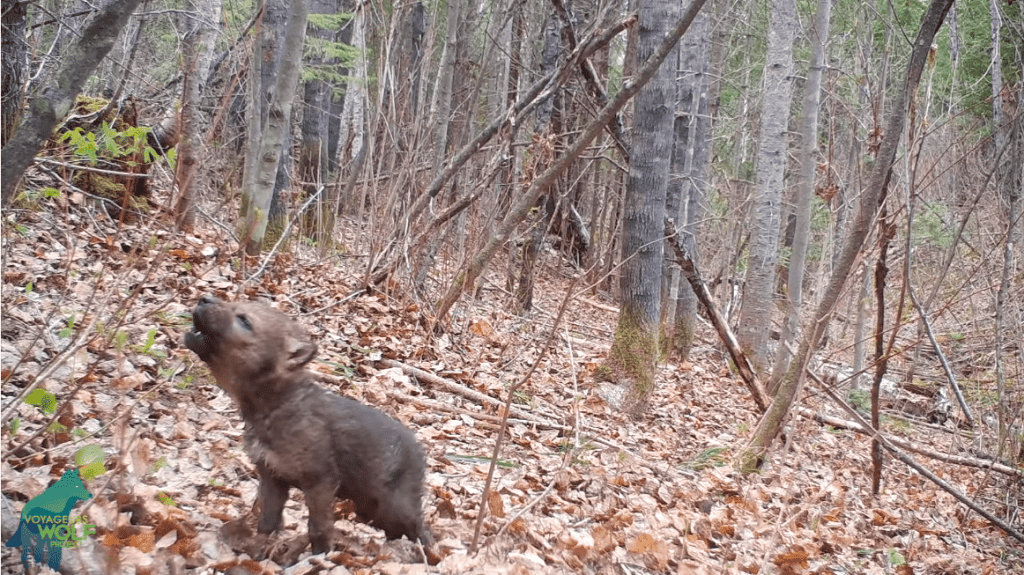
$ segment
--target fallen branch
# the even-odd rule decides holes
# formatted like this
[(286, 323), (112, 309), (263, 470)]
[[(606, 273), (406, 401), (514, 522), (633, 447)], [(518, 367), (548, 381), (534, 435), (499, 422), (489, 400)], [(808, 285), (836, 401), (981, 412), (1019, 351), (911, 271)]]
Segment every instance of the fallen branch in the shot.
[[(995, 472), (1012, 477), (1024, 479), (1024, 471), (991, 460), (958, 456), (932, 450), (907, 440), (887, 436), (887, 440), (899, 448), (936, 460), (952, 464), (978, 468), (983, 470)], [(857, 422), (822, 413), (806, 407), (799, 407), (797, 412), (800, 416), (832, 427), (869, 435), (870, 431), (863, 428)]]
[[(453, 381), (395, 360), (383, 359), (378, 363), (387, 367), (398, 367), (407, 375), (412, 376), (448, 391), (479, 403), (493, 406), (500, 409), (504, 408), (504, 402), (493, 398), (483, 393), (468, 388)], [(540, 424), (548, 423), (532, 414), (522, 411), (512, 406), (509, 411), (510, 416)]]
[[(439, 401), (418, 397), (392, 390), (386, 390), (385, 394), (390, 398), (433, 411), (441, 411), (461, 415), (465, 415), (474, 419), (497, 425), (501, 423), (501, 416), (472, 411), (452, 406)], [(509, 423), (519, 424), (567, 432), (571, 432), (574, 429), (568, 426), (552, 422), (543, 422), (532, 420), (509, 418)]]
[(755, 401), (762, 412), (767, 411), (771, 401), (755, 373), (750, 363), (724, 318), (718, 310), (692, 259), (679, 245), (677, 233), (672, 219), (666, 218), (665, 223), (666, 240), (672, 248), (675, 254), (674, 260), (681, 268), (684, 276), (690, 284), (699, 301), (704, 305), (712, 319), (713, 324), (735, 365), (741, 377), (753, 396)]
[(150, 173), (132, 173), (120, 171), (103, 169), (84, 165), (58, 161), (48, 158), (42, 158), (38, 157), (33, 160), (38, 163), (44, 163), (57, 166), (79, 171), (84, 171), (119, 177), (138, 178), (148, 179), (153, 177)]

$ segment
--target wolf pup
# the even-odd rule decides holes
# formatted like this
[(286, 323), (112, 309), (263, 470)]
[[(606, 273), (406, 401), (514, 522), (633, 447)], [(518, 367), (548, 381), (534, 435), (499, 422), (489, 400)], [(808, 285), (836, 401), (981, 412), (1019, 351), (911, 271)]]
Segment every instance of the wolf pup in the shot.
[(244, 447), (259, 473), (258, 499), (262, 508), (258, 532), (271, 533), (281, 526), (283, 509), (291, 486), (303, 491), (309, 512), (308, 527), (313, 553), (329, 551), (333, 530), (335, 497), (352, 500), (360, 520), (382, 529), (390, 540), (405, 537), (428, 545), (432, 538), (422, 519), (421, 499), (425, 464), (423, 453), (411, 431), (379, 410), (333, 394), (314, 384), (315, 375), (305, 368), (318, 350), (298, 324), (270, 306), (249, 302), (230, 303), (204, 296), (193, 311), (194, 329), (185, 335), (185, 345), (207, 364), (220, 387), (226, 390), (238, 405), (245, 424)]

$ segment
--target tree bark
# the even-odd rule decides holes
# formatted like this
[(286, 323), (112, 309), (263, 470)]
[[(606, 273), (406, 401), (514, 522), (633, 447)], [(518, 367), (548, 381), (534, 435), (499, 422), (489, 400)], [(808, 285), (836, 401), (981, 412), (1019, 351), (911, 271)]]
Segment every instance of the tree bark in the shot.
[(183, 84), (180, 122), (181, 140), (175, 176), (178, 196), (174, 207), (178, 230), (190, 231), (195, 223), (195, 177), (200, 167), (198, 151), (202, 144), (199, 124), (201, 88), (206, 85), (206, 75), (209, 71), (209, 48), (214, 42), (216, 32), (215, 23), (219, 22), (220, 2), (213, 0), (195, 0), (195, 11), (187, 16), (191, 26), (183, 42)]
[(824, 65), (825, 51), (830, 24), (831, 0), (819, 0), (817, 12), (809, 35), (812, 52), (810, 68), (805, 88), (803, 110), (802, 140), (799, 153), (800, 173), (795, 210), (795, 225), (787, 278), (788, 303), (785, 307), (785, 321), (768, 387), (769, 393), (774, 393), (783, 374), (787, 371), (791, 355), (789, 349), (797, 334), (802, 303), (803, 284), (809, 236), (812, 198), (815, 187), (815, 178), (817, 163), (817, 139), (822, 73)]
[[(307, 35), (319, 40), (317, 51), (307, 50), (306, 65), (317, 72), (303, 82), (301, 141), (298, 163), (298, 178), (306, 196), (314, 194), (323, 187), (329, 177), (328, 146), (331, 119), (329, 114), (331, 101), (332, 84), (322, 74), (329, 67), (325, 44), (333, 39), (335, 31), (317, 22), (307, 21)], [(303, 216), (303, 233), (310, 235), (322, 249), (329, 245), (334, 225), (334, 209), (324, 209), (327, 198), (325, 194), (320, 196), (313, 209)], [(312, 0), (310, 13), (329, 15), (336, 14), (340, 8), (337, 0)]]
[(761, 111), (760, 138), (757, 166), (757, 183), (752, 218), (750, 247), (739, 319), (738, 339), (759, 375), (763, 377), (768, 370), (768, 337), (775, 308), (775, 292), (774, 288), (779, 250), (782, 193), (787, 162), (787, 130), (791, 104), (794, 67), (792, 51), (797, 22), (795, 0), (772, 0), (771, 15), (764, 79), (764, 97)]
[(0, 146), (5, 146), (14, 133), (21, 115), (22, 95), (25, 79), (25, 71), (27, 64), (27, 45), (24, 38), (27, 24), (27, 9), (29, 2), (17, 0), (4, 0), (2, 4), (2, 60), (0, 64), (2, 68), (2, 104), (0, 108)]
[(853, 270), (855, 261), (863, 248), (875, 216), (886, 195), (893, 165), (908, 112), (915, 105), (911, 97), (916, 91), (933, 40), (953, 0), (932, 0), (922, 20), (918, 35), (914, 42), (904, 85), (887, 114), (884, 133), (873, 173), (867, 187), (863, 192), (856, 216), (848, 229), (848, 234), (834, 270), (815, 313), (811, 327), (807, 329), (770, 409), (764, 416), (756, 429), (750, 445), (739, 457), (738, 465), (746, 474), (760, 468), (772, 442), (777, 435), (802, 383), (812, 351), (816, 348), (831, 318), (835, 305)]
[[(446, 38), (442, 52), (439, 72), (435, 82), (433, 100), (431, 104), (430, 123), (433, 145), (432, 177), (437, 177), (443, 170), (448, 149), (452, 123), (453, 82), (455, 74), (461, 20), (466, 11), (471, 10), (468, 5), (464, 6), (464, 0), (449, 0), (448, 7)], [(427, 275), (434, 265), (436, 254), (441, 242), (441, 236), (434, 236), (428, 241), (425, 250), (418, 256), (414, 286), (417, 293), (423, 294)], [(454, 183), (449, 190), (454, 189)]]
[[(620, 384), (625, 388), (624, 407), (635, 420), (643, 416), (655, 387), (655, 379), (660, 352), (659, 344), (661, 311), (660, 291), (664, 266), (664, 244), (663, 240), (666, 196), (672, 155), (673, 122), (676, 98), (676, 61), (668, 65), (661, 65), (634, 102), (634, 123), (631, 136), (631, 157), (626, 189), (622, 237), (622, 261), (620, 281), (620, 311), (608, 362)], [(637, 54), (638, 65), (647, 62), (670, 27), (670, 23), (677, 19), (681, 8), (674, 0), (648, 0), (642, 4), (638, 21)]]
[(120, 32), (141, 0), (121, 0), (108, 4), (95, 15), (77, 42), (66, 51), (62, 65), (53, 73), (47, 76), (39, 90), (30, 98), (24, 122), (3, 150), (0, 166), (2, 185), (0, 198), (4, 208), (8, 207), (15, 194), (18, 183), (39, 149), (50, 135), (57, 124), (69, 111), (82, 86), (106, 54), (110, 51)]
[[(269, 118), (271, 103), (280, 97), (276, 90), (289, 21), (290, 8), (287, 0), (263, 0), (263, 6), (255, 36), (254, 57), (250, 85), (252, 92), (251, 115), (248, 120), (247, 141), (243, 181), (242, 216), (247, 219), (252, 207), (247, 203), (252, 199), (249, 192), (256, 188), (260, 170), (259, 165), (266, 159), (260, 157), (263, 134)], [(265, 211), (262, 237), (266, 232), (267, 225), (274, 225), (278, 230), (285, 210), (280, 201), (280, 191), (287, 186), (290, 179), (289, 171), (291, 160), (290, 145), (282, 145), (280, 152), (281, 156), (278, 160), (278, 167), (268, 206)], [(247, 227), (243, 231), (243, 235), (247, 235), (253, 231)]]
[[(680, 65), (678, 75), (677, 111), (674, 121), (673, 165), (666, 206), (667, 214), (680, 223), (682, 247), (697, 258), (696, 239), (700, 221), (704, 214), (703, 202), (707, 185), (706, 177), (710, 140), (710, 127), (707, 72), (709, 59), (708, 19), (699, 14), (690, 29), (680, 41)], [(678, 266), (670, 266), (666, 269), (667, 285), (664, 315), (670, 328), (666, 329), (669, 351), (676, 354), (680, 361), (686, 361), (695, 336), (697, 323), (697, 297), (689, 283), (683, 280)]]
[(678, 265), (696, 297), (705, 307), (713, 325), (741, 377), (747, 386), (759, 408), (763, 412), (768, 410), (770, 400), (754, 371), (749, 361), (731, 330), (726, 319), (718, 309), (690, 254), (682, 247), (677, 230), (671, 220), (665, 219), (665, 233), (668, 244), (672, 248), (673, 260)]
[[(525, 235), (524, 244), (518, 251), (518, 257), (512, 260), (518, 267), (512, 287), (513, 297), (513, 308), (517, 314), (532, 310), (533, 292), (535, 281), (534, 272), (541, 245), (553, 215), (554, 200), (552, 195), (557, 193), (558, 185), (556, 181), (538, 200), (533, 214), (530, 231)], [(560, 141), (562, 133), (562, 90), (557, 90), (553, 98), (538, 106), (535, 115), (533, 143), (526, 155), (534, 160), (535, 164), (529, 172), (536, 173), (545, 169), (558, 149), (564, 146)], [(556, 69), (563, 49), (558, 16), (552, 10), (548, 17), (544, 35), (544, 47), (541, 53), (540, 74), (544, 75)]]
[[(1015, 417), (1010, 405), (1011, 391), (1007, 389), (1006, 378), (1002, 361), (1003, 340), (1007, 335), (1005, 330), (1013, 331), (1014, 318), (1020, 317), (1021, 309), (1013, 303), (1012, 296), (1014, 277), (1020, 278), (1021, 230), (1024, 225), (1021, 220), (1024, 213), (1024, 138), (1024, 116), (1018, 108), (1016, 116), (1008, 128), (1008, 137), (1003, 139), (1004, 145), (1009, 146), (1004, 170), (1000, 168), (998, 148), (993, 170), (1001, 176), (997, 180), (1007, 206), (1007, 228), (1003, 248), (1003, 262), (999, 288), (997, 293), (995, 339), (995, 366), (999, 407), (999, 422), (998, 449), (999, 457), (1005, 457), (1012, 440), (1012, 428)], [(1024, 460), (1024, 446), (1017, 443), (1017, 462)], [(1017, 102), (1024, 96), (1024, 85), (1018, 88)], [(998, 133), (1002, 129), (998, 125), (994, 128)], [(998, 36), (992, 42), (998, 43)]]
[(245, 235), (243, 240), (247, 253), (256, 255), (260, 252), (267, 227), (269, 210), (282, 151), (290, 136), (291, 109), (301, 66), (301, 55), (308, 14), (308, 6), (305, 0), (291, 0), (291, 11), (283, 44), (272, 101), (268, 102), (268, 114), (263, 128), (261, 141), (250, 144), (259, 146), (254, 187), (244, 191), (249, 200), (243, 204), (249, 209), (243, 214)]
[[(360, 163), (365, 161), (366, 132), (365, 115), (367, 108), (367, 90), (364, 82), (351, 82), (347, 85), (342, 109), (338, 142), (339, 158), (339, 165)], [(365, 54), (367, 49), (366, 38), (366, 6), (358, 5), (355, 10), (355, 14), (349, 26), (351, 30), (351, 45), (361, 54)], [(343, 194), (340, 199), (337, 212), (341, 213), (346, 205), (357, 204), (350, 212), (361, 216), (363, 207), (361, 198), (349, 198)], [(368, 69), (365, 57), (359, 56), (350, 74), (356, 78), (367, 78)], [(358, 174), (350, 173), (350, 178), (355, 178)]]

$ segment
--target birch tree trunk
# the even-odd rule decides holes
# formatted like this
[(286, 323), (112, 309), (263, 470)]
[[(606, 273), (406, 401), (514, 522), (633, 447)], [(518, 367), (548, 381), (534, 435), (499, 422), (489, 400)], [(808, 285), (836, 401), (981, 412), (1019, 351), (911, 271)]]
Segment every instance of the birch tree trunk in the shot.
[(797, 333), (802, 300), (802, 292), (809, 236), (812, 197), (815, 187), (815, 178), (817, 163), (817, 136), (822, 74), (831, 14), (831, 0), (820, 0), (812, 28), (809, 33), (812, 53), (809, 73), (805, 87), (803, 110), (802, 139), (799, 155), (800, 173), (795, 210), (795, 228), (788, 271), (788, 302), (785, 308), (785, 319), (774, 365), (768, 385), (768, 393), (773, 394), (787, 369), (791, 356), (789, 349)]
[(741, 304), (737, 337), (758, 374), (763, 376), (768, 370), (768, 351), (767, 344), (775, 303), (774, 293), (781, 215), (781, 205), (787, 159), (787, 129), (790, 112), (794, 69), (792, 50), (797, 25), (795, 0), (772, 0), (767, 53), (764, 75), (764, 96), (761, 110), (760, 139), (757, 166), (757, 185), (752, 216), (750, 247), (743, 295)]
[(198, 149), (202, 146), (199, 113), (201, 88), (206, 85), (206, 78), (209, 72), (209, 60), (210, 46), (214, 43), (220, 16), (221, 0), (194, 0), (195, 11), (188, 13), (187, 18), (191, 28), (186, 34), (183, 44), (183, 86), (180, 116), (181, 139), (176, 167), (175, 180), (178, 195), (175, 205), (176, 222), (179, 230), (191, 230), (195, 223), (195, 190), (193, 184), (199, 168)]
[[(664, 226), (665, 204), (672, 153), (673, 122), (675, 107), (675, 66), (663, 64), (635, 100), (631, 158), (626, 189), (622, 237), (622, 274), (620, 278), (621, 302), (617, 326), (609, 356), (609, 364), (620, 384), (625, 387), (624, 406), (632, 417), (639, 418), (645, 412), (654, 389), (659, 354), (660, 294), (664, 264)], [(641, 64), (648, 61), (672, 23), (678, 18), (681, 6), (674, 0), (650, 0), (641, 5), (637, 34), (637, 63)]]
[[(446, 39), (443, 47), (439, 71), (436, 79), (430, 115), (433, 145), (433, 158), (432, 177), (436, 177), (443, 170), (449, 143), (453, 90), (452, 85), (455, 74), (456, 58), (458, 48), (460, 24), (464, 11), (472, 8), (463, 5), (465, 0), (450, 0), (448, 7)], [(434, 265), (435, 259), (441, 240), (440, 236), (436, 235), (429, 240), (423, 252), (418, 259), (414, 285), (417, 293), (423, 294), (427, 275)]]
[(305, 0), (291, 0), (291, 11), (282, 48), (272, 100), (267, 103), (268, 113), (263, 127), (261, 140), (249, 144), (259, 148), (258, 163), (255, 167), (255, 181), (253, 187), (245, 189), (243, 241), (248, 254), (256, 254), (260, 252), (267, 227), (269, 211), (283, 148), (289, 140), (292, 103), (301, 66), (301, 55), (308, 13), (308, 6)]
[(14, 133), (20, 119), (23, 99), (22, 90), (25, 80), (25, 72), (28, 64), (27, 60), (28, 46), (24, 39), (27, 23), (27, 11), (29, 2), (18, 0), (4, 0), (2, 4), (2, 57), (0, 63), (2, 70), (2, 97), (0, 105), (0, 146), (5, 146)]
[(913, 96), (916, 92), (932, 42), (954, 0), (932, 0), (922, 19), (918, 35), (914, 42), (904, 85), (886, 115), (884, 133), (872, 175), (862, 195), (856, 216), (849, 226), (848, 233), (835, 268), (817, 308), (810, 328), (805, 331), (797, 353), (793, 358), (771, 406), (762, 418), (747, 449), (739, 457), (738, 465), (745, 474), (761, 468), (770, 445), (780, 430), (791, 405), (797, 396), (812, 352), (817, 346), (830, 320), (839, 296), (855, 268), (854, 264), (864, 246), (874, 218), (886, 195), (896, 154), (903, 132), (908, 110), (914, 107)]
[[(699, 222), (704, 213), (703, 202), (707, 184), (706, 178), (710, 129), (708, 92), (709, 85), (707, 72), (710, 54), (708, 32), (708, 18), (698, 15), (690, 29), (681, 40), (678, 77), (677, 113), (674, 122), (674, 135), (672, 173), (666, 205), (668, 215), (676, 220), (682, 246), (696, 262), (696, 238)], [(671, 328), (666, 330), (670, 350), (679, 356), (680, 361), (686, 361), (694, 339), (697, 322), (697, 299), (689, 282), (683, 280), (678, 265), (667, 268), (667, 303), (664, 315)]]

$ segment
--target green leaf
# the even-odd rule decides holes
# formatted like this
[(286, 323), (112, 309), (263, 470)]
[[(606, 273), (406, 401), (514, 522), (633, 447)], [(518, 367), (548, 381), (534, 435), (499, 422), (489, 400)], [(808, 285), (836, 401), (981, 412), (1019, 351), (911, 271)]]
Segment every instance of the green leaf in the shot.
[(79, 469), (80, 475), (85, 479), (92, 479), (105, 475), (106, 469), (103, 463), (91, 463), (83, 466)]
[(45, 414), (52, 414), (56, 412), (57, 406), (57, 400), (54, 394), (43, 389), (36, 388), (24, 399), (27, 404), (39, 407)]
[(99, 445), (93, 444), (82, 446), (74, 455), (76, 465), (81, 466), (92, 463), (102, 463), (105, 459), (105, 454), (102, 448)]

